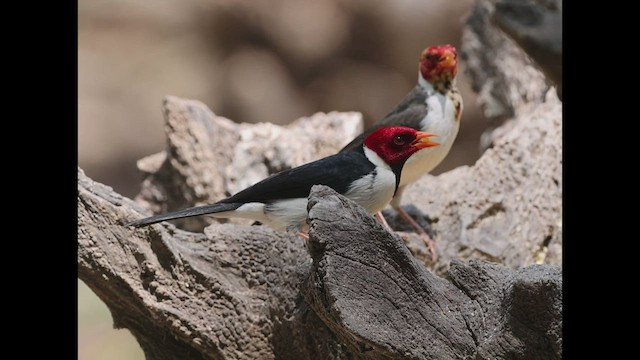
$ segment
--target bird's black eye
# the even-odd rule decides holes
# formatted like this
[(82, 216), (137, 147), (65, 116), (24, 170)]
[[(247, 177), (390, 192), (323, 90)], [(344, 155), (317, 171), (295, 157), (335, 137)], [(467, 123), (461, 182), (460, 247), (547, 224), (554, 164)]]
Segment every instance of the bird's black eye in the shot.
[(405, 145), (407, 141), (405, 137), (400, 136), (396, 136), (393, 140), (394, 144), (400, 146), (401, 146)]
[(439, 55), (435, 54), (427, 54), (426, 57), (427, 60), (434, 62), (438, 60), (439, 60)]

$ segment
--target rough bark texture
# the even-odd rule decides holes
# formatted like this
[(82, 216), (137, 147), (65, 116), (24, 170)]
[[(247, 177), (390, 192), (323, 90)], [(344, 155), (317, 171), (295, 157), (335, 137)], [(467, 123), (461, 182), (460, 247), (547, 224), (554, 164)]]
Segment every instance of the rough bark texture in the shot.
[(472, 260), (468, 265), (456, 260), (452, 263), (448, 281), (434, 275), (412, 256), (399, 238), (389, 233), (374, 219), (352, 202), (324, 186), (316, 186), (310, 196), (310, 252), (313, 258), (312, 270), (304, 288), (305, 297), (316, 312), (345, 343), (351, 345), (353, 350), (374, 358), (451, 359), (498, 359), (508, 358), (527, 359), (559, 359), (561, 354), (562, 276), (560, 267), (552, 265), (535, 265), (517, 271), (495, 264)]
[[(531, 59), (529, 55), (508, 35), (499, 28), (493, 25), (494, 21), (513, 30), (510, 34), (515, 34), (516, 29), (524, 34), (536, 29), (542, 25), (527, 27), (523, 26), (521, 17), (516, 18), (506, 11), (496, 11), (496, 2), (501, 9), (519, 7), (536, 8), (535, 4), (529, 4), (532, 0), (477, 0), (465, 20), (461, 56), (466, 65), (466, 73), (471, 79), (472, 89), (478, 93), (478, 99), (485, 115), (489, 120), (489, 126), (483, 135), (481, 141), (481, 149), (485, 151), (502, 132), (496, 130), (504, 123), (511, 119), (519, 118), (523, 112), (530, 112), (531, 106), (546, 102), (552, 82), (548, 80)], [(543, 7), (547, 13), (552, 13), (551, 17), (555, 16), (555, 11)], [(549, 54), (556, 50), (547, 50)], [(547, 3), (552, 3), (556, 0), (551, 0)]]
[(341, 344), (335, 341), (333, 335), (302, 301), (298, 286), (307, 275), (310, 264), (310, 258), (301, 239), (296, 236), (273, 232), (267, 227), (225, 224), (207, 228), (204, 234), (182, 231), (167, 223), (137, 230), (123, 227), (122, 223), (145, 211), (132, 201), (115, 194), (109, 187), (93, 182), (79, 170), (78, 206), (78, 275), (108, 306), (114, 318), (114, 327), (127, 327), (140, 343), (148, 359), (279, 359), (348, 358)]
[[(360, 207), (324, 186), (315, 186), (309, 202), (310, 241), (238, 220), (227, 223), (204, 217), (136, 229), (124, 228), (122, 224), (149, 214), (216, 201), (273, 173), (334, 153), (361, 131), (362, 117), (357, 113), (316, 114), (283, 127), (270, 124), (237, 124), (215, 115), (200, 102), (167, 96), (163, 104), (168, 150), (141, 160), (138, 165), (143, 174), (142, 189), (135, 202), (78, 173), (78, 276), (109, 306), (116, 326), (129, 328), (149, 359), (560, 359), (562, 343), (561, 204), (562, 192), (561, 101), (523, 51), (490, 22), (494, 1), (480, 0), (467, 19), (463, 52), (469, 74), (474, 78), (488, 117), (501, 123), (487, 137), (486, 150), (474, 166), (459, 168), (439, 176), (426, 176), (405, 191), (406, 208), (428, 227), (438, 246), (439, 261), (428, 263), (424, 245), (414, 233), (390, 234)], [(398, 225), (392, 210), (388, 212), (390, 223)]]
[(274, 232), (262, 226), (223, 224), (207, 227), (204, 234), (181, 231), (170, 224), (159, 224), (143, 229), (131, 230), (120, 225), (141, 209), (133, 202), (116, 194), (109, 188), (89, 179), (79, 170), (79, 276), (109, 305), (116, 327), (128, 327), (138, 340), (149, 359), (201, 358), (220, 359), (403, 359), (488, 359), (503, 358), (560, 359), (561, 331), (562, 280), (560, 267), (556, 265), (538, 265), (515, 271), (496, 264), (472, 261), (467, 265), (458, 261), (452, 264), (449, 281), (434, 275), (412, 256), (399, 237), (388, 232), (359, 206), (324, 186), (315, 186), (310, 195), (310, 230), (309, 253), (300, 238)]

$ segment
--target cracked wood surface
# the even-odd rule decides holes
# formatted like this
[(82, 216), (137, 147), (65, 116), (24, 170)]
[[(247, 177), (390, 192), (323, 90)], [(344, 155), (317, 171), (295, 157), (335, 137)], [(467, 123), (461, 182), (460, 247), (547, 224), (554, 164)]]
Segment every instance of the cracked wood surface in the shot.
[(110, 188), (92, 181), (79, 170), (79, 276), (107, 305), (113, 314), (115, 327), (127, 327), (138, 340), (149, 359), (201, 358), (216, 359), (434, 359), (493, 358), (559, 359), (561, 346), (562, 275), (559, 265), (536, 265), (515, 271), (500, 265), (477, 261), (452, 263), (447, 281), (428, 270), (411, 254), (397, 235), (389, 233), (361, 207), (324, 186), (314, 186), (310, 195), (310, 239), (307, 247), (299, 237), (274, 232), (263, 226), (221, 224), (207, 227), (204, 234), (182, 231), (167, 223), (134, 230), (121, 225), (142, 210), (135, 203), (114, 193)]

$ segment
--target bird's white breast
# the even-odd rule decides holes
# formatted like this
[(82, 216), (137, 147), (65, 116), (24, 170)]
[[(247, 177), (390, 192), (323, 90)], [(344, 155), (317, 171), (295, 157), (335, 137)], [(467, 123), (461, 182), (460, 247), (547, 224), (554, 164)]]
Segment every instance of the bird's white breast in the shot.
[(396, 176), (386, 162), (375, 152), (364, 145), (364, 152), (369, 161), (376, 166), (375, 172), (367, 175), (355, 181), (348, 190), (346, 196), (355, 201), (365, 208), (372, 214), (376, 213), (386, 207), (392, 199), (396, 189)]
[(375, 173), (369, 174), (353, 182), (345, 195), (348, 198), (363, 206), (369, 213), (374, 214), (386, 207), (389, 203), (394, 195), (396, 184), (395, 174), (388, 167), (377, 167)]
[(400, 187), (414, 182), (423, 175), (434, 169), (447, 155), (453, 144), (458, 132), (460, 122), (456, 115), (460, 110), (456, 110), (456, 105), (449, 96), (436, 92), (432, 96), (427, 96), (426, 101), (428, 109), (427, 115), (421, 122), (421, 130), (432, 132), (439, 136), (430, 139), (440, 144), (439, 146), (423, 149), (411, 156), (404, 165), (400, 181)]

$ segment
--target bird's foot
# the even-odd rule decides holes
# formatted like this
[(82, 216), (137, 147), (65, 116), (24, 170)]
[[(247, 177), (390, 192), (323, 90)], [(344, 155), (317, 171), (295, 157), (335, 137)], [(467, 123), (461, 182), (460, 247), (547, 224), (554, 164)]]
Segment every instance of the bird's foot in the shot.
[(298, 232), (297, 235), (304, 239), (306, 241), (310, 240), (309, 239), (309, 235), (305, 233), (302, 232)]
[(435, 241), (425, 232), (424, 232), (420, 234), (419, 235), (425, 244), (427, 248), (431, 255), (431, 259), (434, 263), (437, 261), (438, 255), (437, 257), (436, 245)]

